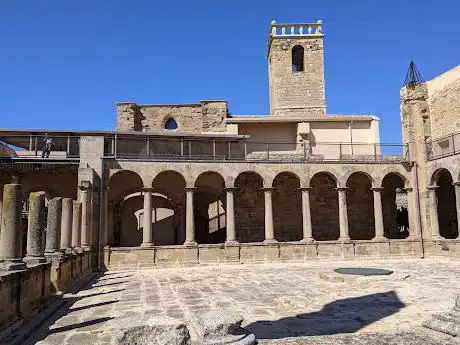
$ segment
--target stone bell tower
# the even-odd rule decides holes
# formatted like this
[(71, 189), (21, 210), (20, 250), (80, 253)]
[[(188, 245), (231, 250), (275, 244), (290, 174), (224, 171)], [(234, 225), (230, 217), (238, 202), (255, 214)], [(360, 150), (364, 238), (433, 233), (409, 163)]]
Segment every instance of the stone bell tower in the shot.
[(268, 46), (269, 82), (270, 86), (270, 113), (275, 116), (302, 116), (309, 117), (324, 116), (326, 107), (325, 96), (323, 41), (322, 20), (315, 23), (291, 24), (279, 24), (272, 20)]

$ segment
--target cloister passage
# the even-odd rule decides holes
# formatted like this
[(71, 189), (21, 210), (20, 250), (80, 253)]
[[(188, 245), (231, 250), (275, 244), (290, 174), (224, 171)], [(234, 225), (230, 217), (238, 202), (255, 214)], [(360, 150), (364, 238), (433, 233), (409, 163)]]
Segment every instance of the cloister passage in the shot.
[[(326, 171), (315, 173), (306, 187), (299, 176), (290, 171), (280, 172), (268, 181), (259, 173), (252, 171), (240, 172), (228, 186), (220, 173), (212, 171), (202, 172), (188, 185), (183, 175), (177, 171), (167, 170), (156, 175), (150, 187), (145, 188), (142, 178), (134, 171), (122, 170), (111, 176), (108, 185), (107, 221), (109, 245), (121, 247), (190, 244), (215, 244), (229, 242), (251, 243), (276, 241), (285, 242), (308, 240), (320, 241), (389, 239), (399, 239), (408, 237), (408, 217), (407, 180), (400, 174), (391, 172), (385, 175), (377, 188), (372, 176), (364, 172), (355, 172), (340, 181), (334, 174)], [(453, 190), (448, 173), (440, 171), (437, 175), (440, 214), (446, 214), (447, 220), (440, 221), (441, 235), (447, 238), (456, 238), (455, 226), (456, 222), (455, 205), (452, 201)]]
[[(456, 205), (456, 199), (455, 190), (451, 173), (446, 169), (438, 169), (433, 176), (433, 181), (435, 185), (435, 192), (437, 204), (437, 214), (439, 230), (439, 234), (446, 239), (453, 239), (458, 237), (458, 225)], [(437, 215), (431, 215), (434, 217)]]

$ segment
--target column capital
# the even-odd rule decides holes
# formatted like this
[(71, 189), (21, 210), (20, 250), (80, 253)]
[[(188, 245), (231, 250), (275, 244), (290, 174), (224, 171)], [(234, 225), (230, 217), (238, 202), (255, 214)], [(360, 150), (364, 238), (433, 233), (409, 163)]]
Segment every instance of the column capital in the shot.
[(336, 187), (335, 189), (340, 192), (341, 191), (347, 192), (346, 191), (350, 188), (348, 187)]
[(224, 188), (225, 191), (230, 192), (234, 192), (238, 190), (238, 188), (236, 187), (228, 187)]
[(435, 189), (440, 188), (436, 185), (431, 185), (426, 188), (429, 190), (437, 190)]
[(152, 192), (155, 190), (153, 188), (149, 187), (144, 187), (143, 189), (142, 187), (142, 192)]
[(311, 190), (313, 188), (309, 187), (301, 187), (297, 189), (302, 192), (307, 191), (307, 192)]
[(385, 189), (382, 187), (373, 187), (369, 189), (372, 191), (375, 192), (381, 192)]
[(455, 186), (460, 187), (460, 181), (456, 181), (458, 182), (453, 182), (452, 185)]
[(194, 187), (186, 187), (184, 188), (186, 192), (194, 192), (199, 188), (192, 186)]
[(80, 190), (87, 190), (91, 188), (91, 182), (87, 181), (81, 181), (81, 182), (78, 187), (79, 187)]
[(271, 192), (276, 188), (272, 187), (264, 187), (260, 189), (263, 191), (266, 192)]

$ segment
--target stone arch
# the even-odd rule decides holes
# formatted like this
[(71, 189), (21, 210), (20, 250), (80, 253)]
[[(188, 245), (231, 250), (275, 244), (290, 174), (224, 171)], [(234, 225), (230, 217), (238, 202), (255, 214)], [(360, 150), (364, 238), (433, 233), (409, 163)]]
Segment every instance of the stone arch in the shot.
[(196, 190), (194, 194), (194, 209), (196, 241), (201, 244), (214, 243), (224, 243), (226, 239), (226, 228), (225, 197), (225, 181), (221, 174), (214, 171), (207, 171), (200, 174), (195, 181)]
[[(137, 210), (127, 208), (127, 206), (134, 207), (131, 202), (128, 206), (123, 202), (125, 197), (134, 193), (140, 193), (144, 185), (142, 178), (135, 172), (130, 170), (129, 170), (120, 170), (109, 176), (107, 196), (109, 210), (108, 214), (112, 217), (107, 220), (108, 224), (107, 228), (108, 244), (114, 246), (121, 246), (127, 243), (137, 245), (137, 241), (133, 240), (137, 237), (137, 229), (133, 227), (134, 212)], [(133, 241), (122, 242), (122, 238), (132, 238)]]
[(315, 241), (334, 240), (338, 240), (340, 235), (339, 224), (339, 217), (338, 194), (336, 189), (338, 186), (337, 178), (329, 171), (322, 171), (314, 174), (310, 180), (310, 199), (312, 230), (312, 235)]
[(407, 179), (401, 174), (397, 172), (388, 172), (383, 178), (381, 184), (382, 190), (381, 194), (384, 229), (384, 236), (389, 239), (396, 239), (407, 238), (409, 235), (409, 211), (407, 195), (405, 188), (407, 184)]
[(402, 188), (406, 188), (410, 187), (410, 178), (411, 180), (410, 172), (407, 171), (404, 167), (400, 166), (392, 166), (384, 169), (380, 169), (377, 171), (377, 175), (375, 177), (374, 183), (374, 187), (382, 187), (382, 183), (384, 178), (388, 175), (390, 174), (394, 174), (400, 177), (404, 182), (404, 187)]
[(447, 239), (454, 239), (458, 237), (458, 223), (456, 205), (455, 187), (453, 185), (452, 172), (445, 168), (440, 168), (433, 173), (432, 180), (437, 187), (436, 191), (439, 231), (441, 236)]
[(264, 182), (263, 178), (258, 173), (251, 171), (243, 171), (236, 177), (234, 185), (236, 187), (235, 196), (235, 227), (237, 240), (242, 243), (249, 242), (261, 242), (265, 239), (264, 222), (264, 214), (265, 210), (263, 186)]
[(156, 199), (152, 198), (152, 205), (153, 213), (152, 222), (152, 227), (154, 243), (160, 245), (161, 243), (172, 244), (179, 244), (185, 242), (185, 188), (187, 184), (186, 180), (183, 174), (175, 170), (163, 170), (156, 175), (152, 181), (152, 189), (154, 194), (158, 193), (166, 197), (170, 202), (170, 208), (171, 212), (165, 211), (166, 207), (159, 207), (155, 202)]
[(323, 169), (314, 167), (310, 170), (309, 175), (305, 180), (305, 186), (311, 186), (311, 181), (316, 175), (321, 174), (326, 174), (334, 180), (336, 184), (336, 187), (343, 187), (339, 179), (340, 175), (339, 171), (333, 168), (328, 166), (327, 169)]
[(347, 188), (347, 209), (348, 213), (349, 235), (352, 240), (371, 240), (375, 235), (374, 210), (373, 202), (372, 179), (368, 173), (358, 171), (349, 175), (346, 186)]
[(347, 170), (347, 171), (344, 175), (339, 178), (343, 183), (343, 184), (346, 188), (351, 176), (355, 174), (361, 174), (367, 177), (371, 183), (371, 187), (374, 187), (376, 182), (371, 172), (365, 170), (366, 167), (361, 167), (364, 169), (356, 169), (352, 168)]
[(301, 194), (299, 190), (300, 186), (300, 179), (294, 172), (280, 172), (275, 178), (272, 185), (273, 189), (272, 195), (274, 227), (274, 233), (275, 239), (282, 242), (287, 241), (297, 241), (301, 240), (303, 236), (302, 225), (302, 215)]

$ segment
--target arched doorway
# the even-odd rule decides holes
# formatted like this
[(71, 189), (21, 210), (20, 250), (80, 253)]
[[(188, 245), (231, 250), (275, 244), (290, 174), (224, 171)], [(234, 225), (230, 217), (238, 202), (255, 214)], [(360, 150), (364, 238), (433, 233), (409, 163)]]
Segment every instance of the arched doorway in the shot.
[(389, 239), (401, 239), (409, 237), (409, 211), (407, 195), (404, 190), (406, 181), (402, 176), (396, 173), (388, 173), (382, 181), (383, 192), (382, 190), (382, 206), (384, 229), (384, 236)]
[(372, 184), (370, 177), (366, 174), (361, 172), (355, 172), (347, 179), (347, 207), (348, 215), (349, 235), (351, 240), (370, 240), (375, 236), (374, 215)]
[(235, 193), (235, 224), (237, 241), (242, 243), (249, 242), (261, 242), (265, 240), (264, 221), (264, 213), (265, 209), (264, 203), (263, 180), (260, 175), (254, 172), (244, 172), (239, 174), (235, 181), (236, 192)]
[(300, 186), (300, 181), (296, 174), (288, 172), (282, 172), (275, 177), (272, 185), (274, 189), (272, 194), (273, 202), (274, 232), (275, 239), (281, 242), (290, 241), (297, 241), (301, 240), (303, 236), (302, 225), (302, 215), (301, 194), (299, 190)]
[(219, 174), (215, 172), (206, 172), (199, 175), (195, 183), (196, 191), (194, 195), (194, 205), (196, 241), (203, 244), (212, 243), (224, 243), (226, 239), (226, 218), (224, 201), (225, 191), (225, 183), (223, 177)]
[(339, 212), (337, 186), (337, 180), (332, 174), (325, 172), (321, 172), (316, 174), (311, 178), (310, 183), (311, 190), (310, 191), (311, 218), (312, 224), (312, 233), (313, 239), (317, 241), (338, 240), (340, 235), (339, 220)]

